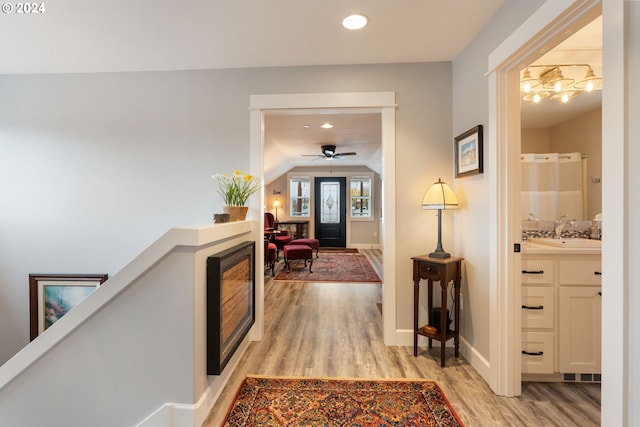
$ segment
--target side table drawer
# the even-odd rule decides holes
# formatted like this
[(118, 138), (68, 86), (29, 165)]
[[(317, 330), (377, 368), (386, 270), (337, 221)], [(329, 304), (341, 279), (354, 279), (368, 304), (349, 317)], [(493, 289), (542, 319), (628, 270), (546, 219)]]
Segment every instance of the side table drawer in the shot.
[(554, 294), (553, 287), (533, 286), (522, 286), (521, 291), (522, 305), (521, 328), (545, 328), (552, 329), (554, 322)]
[(427, 263), (423, 262), (418, 265), (418, 270), (420, 278), (425, 279), (430, 279), (436, 281), (438, 281), (445, 278), (446, 267), (444, 266), (433, 263)]
[(522, 340), (522, 360), (521, 367), (522, 373), (535, 374), (553, 374), (554, 344), (554, 336), (552, 332), (522, 332), (521, 338)]

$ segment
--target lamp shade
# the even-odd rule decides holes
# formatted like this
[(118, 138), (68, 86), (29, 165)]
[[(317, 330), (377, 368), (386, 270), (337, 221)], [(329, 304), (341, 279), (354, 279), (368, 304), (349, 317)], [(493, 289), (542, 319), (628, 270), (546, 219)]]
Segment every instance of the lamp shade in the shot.
[(281, 206), (281, 204), (277, 198), (273, 201), (272, 207), (276, 208)]
[(428, 189), (423, 198), (422, 205), (423, 209), (433, 210), (458, 209), (458, 201), (456, 195), (450, 187), (439, 178), (438, 182), (436, 182)]

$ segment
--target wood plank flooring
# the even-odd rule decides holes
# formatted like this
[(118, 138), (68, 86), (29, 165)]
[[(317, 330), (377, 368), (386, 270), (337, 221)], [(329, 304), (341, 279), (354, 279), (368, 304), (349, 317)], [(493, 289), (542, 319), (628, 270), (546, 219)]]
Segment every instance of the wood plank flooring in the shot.
[[(447, 348), (446, 368), (439, 366), (439, 347), (419, 349), (418, 357), (413, 357), (413, 347), (386, 347), (382, 341), (381, 284), (300, 283), (273, 281), (267, 273), (265, 279), (265, 335), (263, 341), (251, 343), (240, 364), (203, 426), (220, 426), (243, 378), (248, 374), (282, 376), (346, 377), (351, 378), (418, 378), (436, 380), (466, 426), (500, 427), (505, 426), (600, 426), (600, 385), (583, 383), (524, 383), (522, 396), (509, 398), (495, 396), (481, 377), (463, 358), (453, 358), (453, 348)], [(381, 273), (381, 252), (376, 250), (361, 250)]]

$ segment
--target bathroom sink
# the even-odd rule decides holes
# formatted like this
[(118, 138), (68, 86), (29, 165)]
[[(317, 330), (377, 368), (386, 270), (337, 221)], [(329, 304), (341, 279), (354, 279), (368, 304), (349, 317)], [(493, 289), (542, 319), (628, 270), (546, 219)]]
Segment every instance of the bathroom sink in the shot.
[(575, 248), (601, 248), (601, 240), (595, 240), (580, 238), (555, 239), (551, 238), (532, 238), (528, 240), (533, 243), (542, 244), (556, 247)]

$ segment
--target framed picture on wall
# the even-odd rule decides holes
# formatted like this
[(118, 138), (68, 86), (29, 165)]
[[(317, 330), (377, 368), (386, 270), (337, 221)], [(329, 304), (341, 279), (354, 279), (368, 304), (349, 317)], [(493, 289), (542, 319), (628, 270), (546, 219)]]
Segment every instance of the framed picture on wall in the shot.
[(454, 140), (455, 164), (456, 178), (483, 173), (483, 129), (482, 125), (478, 125), (456, 137)]
[(30, 315), (30, 339), (32, 340), (58, 320), (77, 305), (108, 279), (108, 274), (84, 275), (76, 275), (54, 274), (50, 275), (36, 274), (29, 274)]

